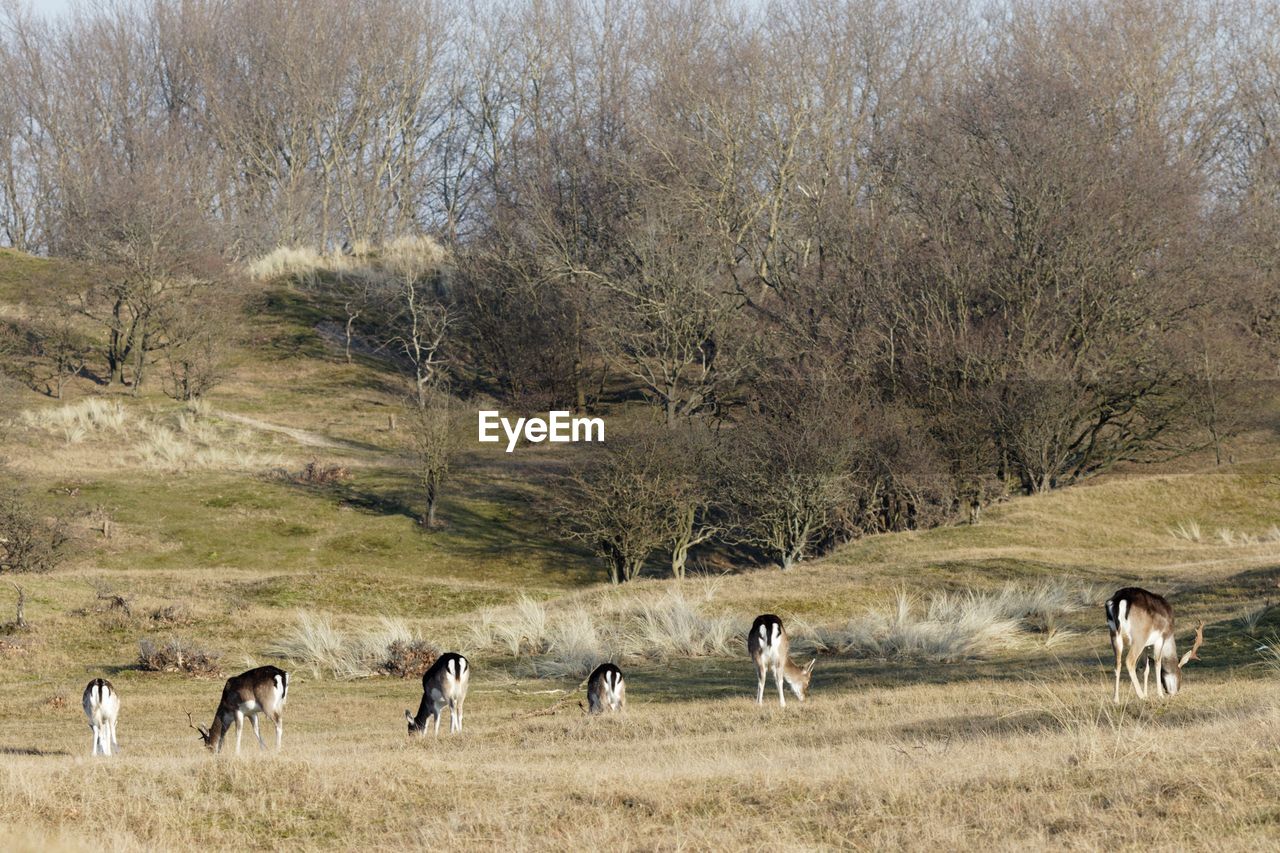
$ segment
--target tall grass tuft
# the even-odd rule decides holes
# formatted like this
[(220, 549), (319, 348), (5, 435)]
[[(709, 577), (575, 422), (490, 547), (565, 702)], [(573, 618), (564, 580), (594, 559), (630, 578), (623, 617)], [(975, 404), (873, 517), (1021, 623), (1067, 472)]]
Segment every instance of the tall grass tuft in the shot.
[(818, 644), (848, 654), (882, 657), (916, 657), (950, 662), (979, 656), (1010, 646), (1031, 627), (1042, 628), (1048, 645), (1063, 637), (1055, 622), (1059, 616), (1080, 610), (1094, 602), (1098, 595), (1092, 588), (1078, 588), (1056, 581), (1029, 587), (1009, 585), (995, 592), (939, 592), (923, 598), (899, 590), (890, 608), (883, 610), (870, 610), (833, 631), (816, 630)]
[(379, 674), (391, 674), (405, 677), (440, 653), (402, 620), (383, 617), (376, 627), (357, 632), (344, 632), (334, 627), (327, 617), (300, 610), (293, 625), (268, 649), (269, 653), (286, 659), (298, 666), (308, 668), (314, 677), (325, 675), (342, 680), (360, 679)]
[(537, 675), (550, 677), (585, 676), (602, 661), (627, 659), (660, 661), (672, 658), (730, 654), (745, 629), (728, 618), (706, 611), (715, 592), (709, 591), (701, 600), (689, 598), (677, 587), (656, 598), (641, 596), (605, 599), (594, 611), (578, 602), (565, 609), (550, 611), (542, 604), (524, 596), (509, 607), (486, 609), (468, 631), (471, 646), (529, 660), (530, 669)]
[(1176, 538), (1191, 542), (1202, 542), (1202, 531), (1200, 526), (1195, 520), (1189, 520), (1184, 522), (1180, 522), (1170, 529), (1170, 533)]
[(120, 433), (125, 429), (128, 418), (125, 407), (120, 401), (89, 397), (77, 402), (50, 409), (30, 410), (22, 413), (21, 420), (27, 426), (61, 434), (67, 443), (75, 444), (96, 433)]
[(688, 600), (682, 590), (676, 586), (655, 602), (641, 601), (625, 623), (622, 645), (626, 653), (660, 660), (675, 657), (697, 657), (729, 654), (740, 642), (738, 626), (726, 617), (706, 614), (698, 602)]
[(1264, 664), (1276, 674), (1280, 676), (1280, 635), (1276, 634), (1272, 634), (1268, 639), (1257, 647), (1256, 651), (1262, 656)]
[(381, 270), (400, 268), (421, 270), (441, 267), (446, 259), (446, 250), (434, 239), (425, 235), (405, 235), (378, 245), (360, 239), (347, 251), (322, 252), (310, 247), (279, 247), (249, 263), (247, 269), (251, 277), (260, 282), (291, 278), (307, 283), (314, 282), (319, 276), (343, 274), (372, 275)]
[(538, 675), (546, 677), (568, 677), (585, 678), (598, 664), (614, 657), (616, 638), (606, 635), (590, 612), (578, 605), (552, 622), (544, 640), (545, 647), (533, 661), (533, 671)]

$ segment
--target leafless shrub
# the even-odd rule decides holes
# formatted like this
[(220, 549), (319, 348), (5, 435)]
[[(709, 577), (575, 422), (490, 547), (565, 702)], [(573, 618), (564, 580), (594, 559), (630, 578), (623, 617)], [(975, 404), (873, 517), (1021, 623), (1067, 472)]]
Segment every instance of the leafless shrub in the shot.
[(0, 488), (0, 572), (22, 573), (50, 571), (62, 561), (69, 538), (66, 526), (62, 519), (47, 517), (37, 509), (25, 490), (15, 487)]
[(348, 467), (340, 464), (325, 464), (315, 460), (307, 462), (300, 470), (294, 471), (279, 467), (273, 469), (268, 473), (269, 478), (299, 485), (322, 487), (334, 485), (349, 480), (351, 475)]
[(191, 624), (193, 618), (190, 607), (184, 602), (176, 602), (152, 610), (147, 617), (152, 624), (158, 627), (181, 627)]
[(441, 651), (432, 644), (420, 639), (409, 640), (397, 638), (388, 645), (385, 652), (384, 660), (378, 664), (377, 669), (379, 673), (399, 678), (420, 678), (435, 662), (440, 657)]
[(146, 637), (139, 641), (138, 665), (141, 670), (151, 672), (176, 672), (199, 676), (215, 676), (220, 674), (219, 655), (204, 648), (190, 640), (172, 636), (158, 644)]

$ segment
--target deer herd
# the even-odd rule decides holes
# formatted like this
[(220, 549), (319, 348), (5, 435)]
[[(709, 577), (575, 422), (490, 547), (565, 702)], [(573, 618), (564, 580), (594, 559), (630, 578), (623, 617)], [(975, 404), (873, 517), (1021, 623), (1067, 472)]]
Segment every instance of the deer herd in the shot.
[[(1121, 666), (1126, 667), (1137, 697), (1147, 700), (1151, 662), (1155, 662), (1157, 693), (1174, 697), (1181, 688), (1184, 667), (1192, 660), (1199, 660), (1197, 653), (1203, 643), (1204, 621), (1198, 624), (1192, 648), (1179, 658), (1177, 654), (1173, 610), (1165, 598), (1140, 588), (1126, 586), (1105, 602), (1106, 621), (1115, 655), (1115, 703), (1120, 701)], [(275, 725), (277, 751), (282, 745), (283, 715), (289, 690), (289, 673), (275, 666), (260, 666), (226, 680), (213, 720), (208, 728), (192, 724), (206, 748), (219, 753), (233, 723), (235, 727), (235, 748), (239, 754), (244, 721), (249, 718), (261, 749), (267, 749), (259, 728), (259, 717), (264, 715)], [(773, 675), (780, 706), (786, 706), (785, 687), (789, 687), (800, 702), (806, 700), (816, 659), (801, 668), (790, 659), (790, 640), (778, 615), (766, 614), (756, 617), (747, 636), (747, 648), (758, 673), (756, 704), (763, 704), (767, 677)], [(450, 733), (460, 733), (471, 667), (464, 655), (447, 651), (422, 675), (423, 694), (416, 715), (405, 709), (409, 735), (425, 735), (430, 724), (438, 737), (442, 713), (450, 712)], [(85, 688), (82, 705), (93, 734), (93, 755), (110, 756), (117, 752), (116, 725), (121, 703), (119, 695), (109, 680), (95, 677)], [(587, 680), (588, 712), (594, 714), (625, 711), (626, 687), (621, 669), (611, 662), (599, 665)], [(1145, 661), (1141, 685), (1135, 667), (1148, 648), (1152, 651)]]

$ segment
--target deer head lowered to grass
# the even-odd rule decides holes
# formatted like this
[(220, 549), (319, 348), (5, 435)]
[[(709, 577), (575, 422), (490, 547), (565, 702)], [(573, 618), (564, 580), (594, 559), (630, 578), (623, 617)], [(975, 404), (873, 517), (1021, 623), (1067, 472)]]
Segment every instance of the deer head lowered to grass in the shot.
[[(1150, 669), (1150, 657), (1145, 664), (1142, 685), (1137, 681), (1136, 662), (1149, 646), (1156, 661), (1156, 680), (1158, 692), (1171, 696), (1176, 695), (1182, 684), (1182, 669), (1192, 660), (1199, 660), (1197, 652), (1203, 643), (1204, 622), (1199, 623), (1192, 648), (1181, 657), (1177, 657), (1173, 610), (1165, 598), (1140, 588), (1131, 587), (1118, 590), (1105, 604), (1106, 619), (1115, 656), (1115, 681), (1114, 702), (1120, 702), (1120, 677), (1123, 658), (1135, 691), (1140, 699), (1147, 699), (1147, 681)], [(1128, 656), (1123, 655), (1128, 645)]]

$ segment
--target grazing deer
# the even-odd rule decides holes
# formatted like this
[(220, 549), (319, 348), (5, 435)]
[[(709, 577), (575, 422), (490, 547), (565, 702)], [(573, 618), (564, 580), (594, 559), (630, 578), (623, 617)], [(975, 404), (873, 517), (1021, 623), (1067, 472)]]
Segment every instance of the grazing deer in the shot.
[(84, 691), (82, 704), (93, 735), (93, 755), (100, 755), (110, 756), (119, 749), (116, 739), (116, 724), (120, 703), (119, 696), (110, 682), (100, 677), (89, 682)]
[(777, 686), (780, 705), (785, 707), (784, 679), (801, 702), (806, 699), (816, 658), (802, 668), (796, 665), (789, 659), (789, 639), (778, 616), (769, 614), (756, 617), (748, 636), (748, 649), (755, 663), (758, 673), (757, 703), (762, 705), (764, 691), (768, 674), (772, 672)]
[(611, 663), (604, 663), (597, 667), (589, 678), (587, 687), (588, 711), (593, 714), (608, 711), (616, 712), (625, 710), (625, 681), (619, 668)]
[(1125, 663), (1135, 691), (1141, 699), (1146, 700), (1151, 658), (1147, 658), (1144, 668), (1143, 683), (1139, 687), (1135, 663), (1149, 646), (1156, 661), (1156, 679), (1158, 691), (1171, 696), (1176, 695), (1181, 686), (1182, 670), (1190, 660), (1199, 660), (1197, 653), (1203, 642), (1204, 622), (1200, 622), (1197, 628), (1193, 646), (1180, 660), (1177, 656), (1173, 610), (1165, 598), (1140, 588), (1131, 587), (1118, 590), (1105, 604), (1106, 617), (1112, 646), (1115, 652), (1115, 682), (1114, 701), (1119, 703), (1122, 660), (1126, 643), (1129, 648)]
[(429, 717), (435, 719), (435, 735), (439, 734), (440, 718), (446, 706), (451, 711), (450, 732), (462, 732), (463, 706), (469, 681), (470, 669), (468, 661), (460, 654), (447, 652), (440, 657), (423, 676), (423, 696), (416, 717), (405, 709), (405, 717), (408, 723), (408, 734), (418, 734), (425, 736)]
[(261, 749), (267, 749), (259, 730), (259, 715), (265, 714), (275, 723), (277, 751), (281, 748), (283, 723), (282, 716), (287, 697), (288, 673), (274, 666), (264, 666), (249, 670), (226, 681), (213, 722), (208, 729), (194, 725), (206, 747), (219, 754), (228, 729), (234, 721), (236, 731), (236, 755), (240, 753), (244, 717), (249, 716)]

